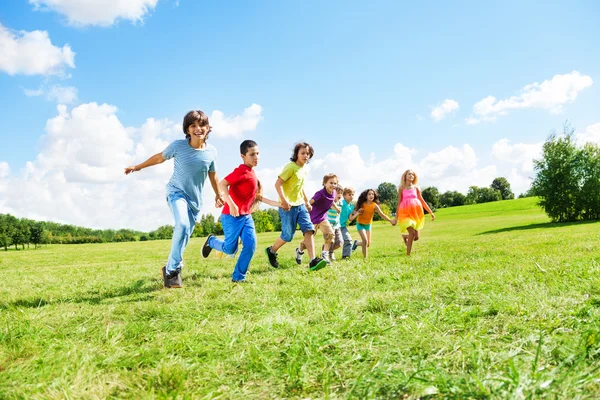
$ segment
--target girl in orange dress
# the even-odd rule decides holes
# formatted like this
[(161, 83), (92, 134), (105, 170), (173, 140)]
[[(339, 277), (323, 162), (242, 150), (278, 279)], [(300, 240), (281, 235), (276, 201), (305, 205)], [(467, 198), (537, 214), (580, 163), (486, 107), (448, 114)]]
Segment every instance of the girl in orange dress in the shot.
[(407, 249), (407, 255), (410, 256), (413, 242), (419, 240), (419, 231), (424, 227), (424, 208), (429, 212), (432, 221), (436, 218), (430, 208), (424, 200), (418, 187), (416, 186), (418, 182), (418, 178), (415, 172), (411, 170), (406, 170), (402, 176), (398, 191), (398, 197), (399, 201), (396, 216), (392, 222), (392, 226), (399, 222), (403, 239)]

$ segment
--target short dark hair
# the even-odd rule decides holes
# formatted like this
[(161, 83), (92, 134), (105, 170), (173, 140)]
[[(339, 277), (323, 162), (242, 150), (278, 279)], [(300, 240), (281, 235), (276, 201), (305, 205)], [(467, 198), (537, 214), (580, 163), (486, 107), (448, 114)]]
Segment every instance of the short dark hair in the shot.
[(183, 132), (189, 140), (190, 136), (188, 133), (188, 129), (193, 123), (198, 122), (200, 126), (209, 126), (209, 131), (207, 132), (206, 139), (208, 139), (209, 134), (212, 130), (212, 127), (210, 126), (208, 117), (203, 111), (199, 110), (192, 110), (187, 113), (184, 118), (183, 123)]
[(256, 142), (252, 140), (244, 140), (240, 145), (240, 154), (245, 155), (248, 151), (250, 148), (258, 146)]
[(298, 142), (294, 147), (293, 154), (291, 158), (289, 159), (295, 163), (298, 159), (298, 154), (301, 148), (308, 148), (309, 157), (309, 161), (314, 155), (314, 151), (313, 147), (309, 144), (305, 142)]

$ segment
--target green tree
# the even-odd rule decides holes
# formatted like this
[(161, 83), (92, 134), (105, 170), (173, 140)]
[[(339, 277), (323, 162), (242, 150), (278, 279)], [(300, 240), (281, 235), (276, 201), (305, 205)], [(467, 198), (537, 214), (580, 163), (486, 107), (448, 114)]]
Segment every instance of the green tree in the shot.
[(581, 214), (577, 200), (581, 195), (580, 183), (583, 179), (581, 166), (582, 160), (581, 153), (577, 148), (573, 136), (574, 130), (566, 123), (562, 135), (551, 134), (544, 144), (541, 159), (534, 160), (534, 169), (536, 175), (532, 184), (532, 191), (540, 197), (539, 204), (545, 211), (552, 221), (558, 222), (573, 221), (577, 220)]
[(582, 179), (580, 195), (577, 202), (577, 206), (581, 213), (582, 218), (586, 220), (596, 220), (600, 219), (600, 147), (588, 143), (580, 150), (581, 164), (582, 169), (581, 174)]
[(464, 205), (466, 197), (462, 193), (455, 191), (448, 191), (440, 195), (440, 207), (451, 207)]
[(389, 208), (395, 212), (397, 208), (398, 202), (398, 190), (396, 186), (392, 183), (384, 182), (377, 187), (377, 191), (379, 195), (381, 203), (386, 204)]
[(269, 212), (265, 210), (257, 210), (251, 215), (254, 221), (256, 232), (270, 232), (274, 230), (274, 226), (273, 223), (272, 218)]
[(506, 178), (502, 177), (499, 177), (494, 179), (490, 187), (495, 190), (496, 190), (500, 191), (502, 198), (502, 200), (514, 199), (514, 194), (511, 189), (510, 184)]
[(432, 210), (432, 211), (436, 211), (440, 206), (440, 197), (439, 192), (437, 188), (432, 186), (433, 187), (428, 187), (422, 190), (421, 194), (424, 200), (425, 200)]
[[(391, 216), (391, 210), (389, 206), (385, 203), (384, 203), (379, 204), (379, 205), (382, 212), (383, 213), (388, 216)], [(376, 212), (375, 211), (373, 218), (374, 221), (378, 221), (383, 220), (380, 215)]]
[(210, 234), (214, 234), (215, 232), (216, 225), (214, 216), (211, 214), (206, 214), (201, 217), (200, 221), (200, 225), (202, 229), (203, 235), (208, 236)]
[(500, 191), (490, 188), (482, 188), (475, 186), (470, 186), (469, 190), (465, 199), (465, 204), (476, 204), (497, 201), (501, 200), (502, 198)]
[(42, 244), (43, 240), (43, 232), (44, 232), (42, 223), (40, 222), (34, 222), (30, 228), (31, 236), (30, 238), (32, 243), (34, 244), (34, 248), (37, 248), (38, 245)]
[(279, 211), (278, 209), (270, 208), (266, 210), (270, 216), (273, 226), (273, 230), (271, 231), (281, 231), (281, 223)]

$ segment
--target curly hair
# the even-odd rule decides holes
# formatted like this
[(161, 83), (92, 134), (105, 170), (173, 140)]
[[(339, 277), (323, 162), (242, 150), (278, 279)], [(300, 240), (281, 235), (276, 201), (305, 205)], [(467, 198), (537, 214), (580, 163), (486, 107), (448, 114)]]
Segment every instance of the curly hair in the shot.
[(360, 193), (357, 201), (356, 210), (360, 209), (362, 206), (367, 200), (368, 193), (373, 190), (374, 196), (374, 200), (373, 200), (376, 204), (380, 203), (379, 199), (379, 195), (377, 191), (374, 189), (367, 189)]

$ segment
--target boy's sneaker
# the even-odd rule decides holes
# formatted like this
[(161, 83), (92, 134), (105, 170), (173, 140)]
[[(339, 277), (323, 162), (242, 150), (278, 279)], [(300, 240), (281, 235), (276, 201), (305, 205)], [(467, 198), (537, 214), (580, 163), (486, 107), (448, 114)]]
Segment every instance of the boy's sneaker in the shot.
[(336, 259), (335, 255), (333, 251), (330, 251), (329, 253), (329, 257), (330, 261), (336, 261)]
[(205, 258), (207, 258), (211, 252), (212, 250), (213, 249), (209, 246), (209, 242), (210, 238), (214, 236), (213, 234), (209, 234), (202, 248), (202, 256)]
[(298, 248), (296, 248), (296, 254), (295, 259), (297, 263), (297, 264), (301, 265), (302, 263), (302, 257), (304, 253), (305, 252), (300, 251), (300, 249)]
[(352, 251), (356, 250), (356, 249), (358, 245), (358, 240), (354, 240), (352, 247)]
[(329, 258), (329, 252), (327, 251), (322, 251), (322, 256), (321, 254), (322, 259), (323, 259), (328, 263), (326, 264), (331, 264), (331, 262)]
[(182, 283), (181, 272), (174, 273), (168, 274), (166, 270), (166, 266), (162, 266), (161, 272), (163, 279), (164, 287), (167, 288), (180, 288), (182, 287)]
[(324, 260), (324, 259), (317, 257), (316, 257), (310, 262), (309, 267), (309, 269), (312, 271), (316, 271), (321, 269), (327, 266), (327, 261)]
[(279, 256), (275, 253), (273, 253), (271, 252), (272, 246), (266, 248), (265, 251), (269, 264), (274, 268), (279, 268), (278, 257)]

